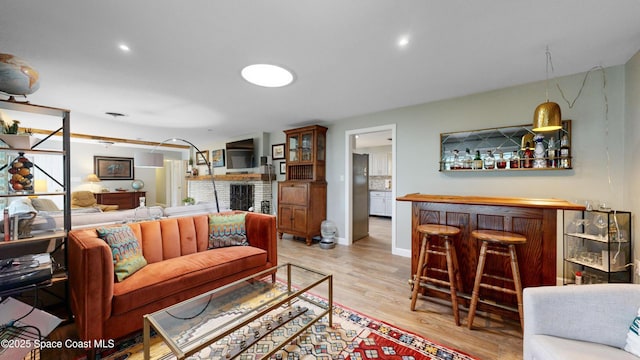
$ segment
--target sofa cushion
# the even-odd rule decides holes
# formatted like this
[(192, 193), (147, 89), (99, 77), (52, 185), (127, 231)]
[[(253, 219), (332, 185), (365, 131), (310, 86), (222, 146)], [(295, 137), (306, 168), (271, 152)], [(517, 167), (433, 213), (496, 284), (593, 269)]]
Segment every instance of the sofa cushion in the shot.
[(100, 227), (96, 229), (99, 237), (104, 240), (110, 246), (113, 258), (115, 276), (119, 283), (129, 276), (144, 267), (147, 263), (144, 257), (138, 240), (129, 226), (123, 225), (112, 227)]
[(209, 249), (233, 246), (245, 246), (249, 245), (247, 240), (245, 223), (246, 213), (224, 214), (213, 214), (209, 215)]
[(185, 290), (235, 274), (240, 269), (244, 270), (264, 266), (267, 261), (267, 254), (264, 250), (250, 246), (243, 246), (209, 250), (149, 264), (122, 282), (114, 284), (112, 307), (112, 315), (122, 314), (150, 303), (155, 302), (162, 298), (168, 298)]
[(564, 338), (546, 335), (531, 335), (530, 347), (532, 358), (538, 360), (569, 359), (592, 360), (610, 359), (623, 360), (638, 360), (638, 358), (622, 349), (607, 345)]

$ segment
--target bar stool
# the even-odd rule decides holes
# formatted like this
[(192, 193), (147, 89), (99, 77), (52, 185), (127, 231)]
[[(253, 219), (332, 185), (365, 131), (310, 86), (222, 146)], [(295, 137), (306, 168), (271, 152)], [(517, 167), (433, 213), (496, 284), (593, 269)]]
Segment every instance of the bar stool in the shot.
[[(413, 287), (411, 301), (411, 311), (414, 311), (417, 298), (420, 287), (432, 283), (440, 285), (449, 286), (453, 312), (456, 325), (460, 326), (460, 321), (458, 308), (457, 289), (462, 289), (462, 283), (459, 271), (455, 248), (452, 243), (450, 237), (460, 234), (460, 229), (452, 226), (433, 224), (422, 224), (417, 227), (417, 231), (423, 236), (421, 246), (416, 273), (413, 280)], [(427, 270), (444, 271), (438, 268), (428, 268), (428, 262), (429, 254), (444, 256), (446, 257), (448, 277), (449, 281), (446, 281), (427, 276)], [(430, 237), (435, 236), (440, 237), (444, 242), (444, 248), (436, 246), (430, 247)]]
[[(475, 315), (478, 299), (479, 301), (479, 291), (481, 287), (509, 294), (516, 294), (521, 327), (524, 328), (524, 324), (522, 298), (522, 288), (515, 245), (527, 243), (526, 237), (520, 234), (503, 231), (487, 230), (473, 230), (471, 235), (482, 242), (471, 301), (468, 316), (468, 328), (471, 329)], [(484, 272), (485, 262), (487, 254), (511, 257), (510, 258), (512, 273), (512, 278), (486, 274)], [(513, 282), (514, 289), (497, 286), (482, 282), (483, 276), (505, 281)]]

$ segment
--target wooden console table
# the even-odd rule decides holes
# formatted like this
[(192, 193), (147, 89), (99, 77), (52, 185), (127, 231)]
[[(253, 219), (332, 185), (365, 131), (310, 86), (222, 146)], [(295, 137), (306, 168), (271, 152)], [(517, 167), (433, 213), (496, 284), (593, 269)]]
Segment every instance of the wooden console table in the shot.
[(120, 210), (125, 209), (131, 209), (135, 208), (139, 206), (139, 197), (145, 197), (146, 192), (142, 191), (131, 192), (125, 191), (120, 192), (110, 192), (94, 193), (98, 204), (111, 205), (118, 205)]
[[(521, 198), (409, 194), (396, 199), (400, 201), (412, 201), (412, 224), (411, 275), (416, 272), (421, 240), (417, 228), (420, 224), (432, 223), (454, 226), (461, 229), (461, 235), (454, 239), (463, 286), (462, 293), (467, 296), (472, 293), (480, 246), (479, 242), (471, 237), (471, 231), (477, 229), (501, 230), (523, 234), (527, 237), (527, 243), (516, 248), (523, 287), (547, 285), (556, 285), (556, 275), (557, 209), (584, 210), (584, 206), (557, 199), (535, 199)], [(485, 266), (487, 270), (509, 268), (508, 258), (495, 260), (495, 257), (489, 257)], [(516, 304), (515, 296), (495, 292), (491, 297), (510, 304)], [(497, 285), (505, 286), (500, 280), (495, 280)], [(435, 293), (430, 295), (439, 296)]]

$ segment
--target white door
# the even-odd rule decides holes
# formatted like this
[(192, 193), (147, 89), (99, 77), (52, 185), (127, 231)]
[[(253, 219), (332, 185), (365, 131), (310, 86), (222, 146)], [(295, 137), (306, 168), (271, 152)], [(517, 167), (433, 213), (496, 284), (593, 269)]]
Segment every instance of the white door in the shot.
[(187, 195), (187, 191), (185, 178), (186, 172), (186, 160), (165, 160), (164, 165), (166, 177), (166, 197), (168, 201), (168, 206), (177, 206), (182, 205), (182, 201)]

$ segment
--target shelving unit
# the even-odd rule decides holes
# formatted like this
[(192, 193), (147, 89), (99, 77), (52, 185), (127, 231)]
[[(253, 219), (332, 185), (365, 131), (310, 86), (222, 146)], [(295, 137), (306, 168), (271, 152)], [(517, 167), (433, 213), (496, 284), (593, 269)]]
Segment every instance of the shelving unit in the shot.
[(632, 266), (631, 268), (632, 250), (631, 213), (626, 211), (580, 211), (564, 210), (563, 280), (564, 284), (576, 284), (576, 273), (580, 271), (582, 284), (603, 283), (627, 283), (632, 282)]
[[(31, 236), (4, 241), (0, 240), (0, 259), (11, 258), (27, 254), (42, 253), (44, 248), (61, 267), (54, 270), (54, 275), (51, 283), (55, 284), (64, 281), (65, 285), (64, 301), (66, 302), (66, 277), (67, 265), (66, 242), (68, 232), (71, 228), (70, 179), (70, 110), (30, 104), (26, 102), (0, 100), (0, 110), (12, 118), (20, 121), (21, 128), (40, 127), (52, 130), (29, 148), (17, 148), (7, 145), (4, 141), (0, 141), (0, 208), (8, 207), (12, 200), (24, 197), (38, 197), (43, 196), (57, 198), (62, 197), (64, 221), (62, 228), (46, 230), (31, 231)], [(34, 156), (43, 157), (62, 157), (62, 171), (53, 173), (45, 170), (43, 164), (33, 161), (38, 176), (55, 184), (58, 191), (51, 192), (47, 191), (39, 192), (35, 191), (21, 192), (13, 191), (8, 180), (10, 175), (8, 171), (11, 162), (20, 152), (31, 160)], [(61, 136), (61, 142), (51, 140), (53, 136)]]

